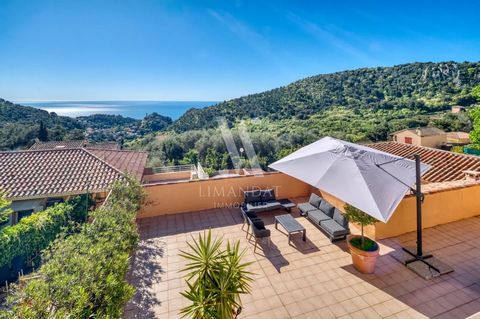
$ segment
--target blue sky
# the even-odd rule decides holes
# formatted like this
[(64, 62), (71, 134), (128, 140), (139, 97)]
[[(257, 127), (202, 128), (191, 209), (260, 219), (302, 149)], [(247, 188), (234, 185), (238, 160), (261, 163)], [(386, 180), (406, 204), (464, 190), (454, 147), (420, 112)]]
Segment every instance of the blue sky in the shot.
[(480, 61), (480, 34), (478, 24), (480, 5), (472, 1), (401, 1), (331, 1), (324, 3), (317, 1), (182, 1), (178, 0), (134, 1), (62, 1), (23, 0), (19, 1), (0, 0), (0, 97), (12, 100), (93, 100), (143, 99), (152, 100), (224, 100), (281, 86), (307, 76), (361, 67), (386, 66), (417, 61)]

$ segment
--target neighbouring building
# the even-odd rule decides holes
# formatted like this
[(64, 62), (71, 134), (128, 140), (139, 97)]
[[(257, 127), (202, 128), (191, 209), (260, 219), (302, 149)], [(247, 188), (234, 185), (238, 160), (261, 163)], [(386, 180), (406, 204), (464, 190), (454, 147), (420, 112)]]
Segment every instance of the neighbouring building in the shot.
[(448, 132), (447, 135), (447, 143), (453, 145), (465, 145), (470, 144), (470, 142), (469, 133), (463, 132)]
[(418, 128), (406, 129), (392, 133), (392, 139), (396, 142), (415, 145), (435, 148), (439, 147), (447, 142), (447, 134), (443, 130), (433, 127), (420, 127)]
[(119, 144), (115, 142), (101, 143), (93, 144), (85, 140), (71, 140), (67, 141), (50, 141), (44, 142), (38, 141), (31, 146), (29, 150), (35, 150), (58, 149), (66, 149), (79, 148), (86, 147), (92, 149), (120, 149)]
[(451, 112), (454, 113), (459, 113), (467, 111), (465, 110), (467, 109), (463, 106), (456, 105), (451, 107)]
[(130, 151), (114, 149), (90, 148), (89, 145), (79, 144), (75, 141), (61, 143), (50, 143), (48, 148), (37, 145), (37, 149), (22, 151), (16, 151), (0, 152), (0, 188), (6, 198), (12, 202), (11, 207), (13, 213), (5, 224), (15, 224), (24, 217), (76, 195), (89, 194), (98, 201), (102, 201), (106, 196), (113, 183), (126, 173), (142, 181), (148, 154), (144, 152)]

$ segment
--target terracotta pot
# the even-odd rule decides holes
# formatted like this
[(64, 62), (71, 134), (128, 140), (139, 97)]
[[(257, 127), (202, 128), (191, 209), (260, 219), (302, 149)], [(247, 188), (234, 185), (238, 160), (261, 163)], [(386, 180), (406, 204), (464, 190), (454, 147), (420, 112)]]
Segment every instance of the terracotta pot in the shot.
[(352, 258), (353, 265), (359, 272), (369, 274), (374, 272), (377, 257), (379, 254), (379, 245), (375, 251), (367, 251), (361, 250), (353, 246), (350, 242), (351, 238), (362, 237), (357, 235), (351, 235), (347, 237), (348, 248), (349, 247)]

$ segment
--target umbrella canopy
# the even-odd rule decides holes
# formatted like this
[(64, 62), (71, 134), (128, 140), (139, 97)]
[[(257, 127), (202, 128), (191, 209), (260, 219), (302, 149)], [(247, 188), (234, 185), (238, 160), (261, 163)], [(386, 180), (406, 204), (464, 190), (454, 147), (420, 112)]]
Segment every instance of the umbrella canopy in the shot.
[[(317, 188), (321, 189), (383, 222), (387, 222), (402, 199), (416, 181), (415, 161), (410, 160), (364, 146), (329, 137), (325, 137), (300, 149), (272, 164), (269, 167), (301, 180)], [(421, 174), (423, 175), (431, 167), (421, 163)]]

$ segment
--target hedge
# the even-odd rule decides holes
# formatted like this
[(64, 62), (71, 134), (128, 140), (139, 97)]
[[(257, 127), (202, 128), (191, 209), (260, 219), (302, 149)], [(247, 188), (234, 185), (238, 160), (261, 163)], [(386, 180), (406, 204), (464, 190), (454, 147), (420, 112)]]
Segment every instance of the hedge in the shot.
[(133, 251), (138, 240), (138, 234), (135, 220), (136, 212), (139, 208), (143, 195), (141, 186), (136, 182), (130, 180), (116, 183), (109, 198), (104, 206), (92, 212), (89, 217), (90, 222), (82, 225), (79, 232), (67, 237), (57, 238), (54, 242), (43, 254), (43, 264), (36, 274), (35, 278), (30, 280), (23, 288), (18, 287), (10, 301), (11, 310), (4, 315), (16, 318), (119, 318), (123, 312), (123, 307), (133, 294), (134, 288), (128, 284), (125, 278), (128, 270), (130, 255)]
[(6, 227), (0, 230), (0, 268), (11, 265), (13, 260), (17, 257), (22, 257), (27, 260), (31, 260), (40, 254), (41, 250), (45, 249), (56, 237), (70, 221), (76, 221), (85, 220), (86, 214), (84, 199), (78, 197), (69, 201), (50, 207), (45, 210), (31, 215), (20, 220), (18, 224)]

